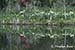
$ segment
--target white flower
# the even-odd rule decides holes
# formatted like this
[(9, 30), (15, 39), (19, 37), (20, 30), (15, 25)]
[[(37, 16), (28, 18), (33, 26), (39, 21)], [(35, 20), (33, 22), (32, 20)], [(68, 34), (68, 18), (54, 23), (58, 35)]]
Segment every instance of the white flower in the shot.
[(20, 34), (20, 36), (24, 36), (24, 34)]
[(17, 19), (16, 22), (19, 23), (19, 19)]
[(42, 34), (41, 36), (43, 37), (46, 36)]
[(73, 14), (75, 13), (71, 11), (68, 13)]
[(54, 38), (54, 35), (51, 35), (53, 36), (49, 36), (52, 38)]
[(70, 37), (73, 37), (75, 35), (71, 34)]
[(57, 34), (55, 34), (53, 35), (59, 37), (59, 35)]
[(50, 11), (51, 14), (52, 12), (52, 14), (56, 12)]
[(63, 15), (67, 15), (68, 17), (69, 13), (63, 13)]

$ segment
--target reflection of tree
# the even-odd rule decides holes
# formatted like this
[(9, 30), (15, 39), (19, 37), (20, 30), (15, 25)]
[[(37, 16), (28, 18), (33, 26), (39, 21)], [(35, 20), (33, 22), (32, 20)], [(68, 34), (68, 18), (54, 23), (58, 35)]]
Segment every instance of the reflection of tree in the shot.
[(7, 47), (8, 43), (7, 34), (5, 33), (0, 33), (0, 49), (5, 48)]
[(0, 0), (0, 9), (6, 8), (4, 7), (7, 6), (6, 0)]

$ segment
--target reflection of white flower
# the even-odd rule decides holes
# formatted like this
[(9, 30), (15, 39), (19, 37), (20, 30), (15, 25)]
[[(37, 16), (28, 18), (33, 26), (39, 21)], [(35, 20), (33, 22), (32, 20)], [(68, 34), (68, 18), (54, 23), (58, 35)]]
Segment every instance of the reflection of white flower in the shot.
[(50, 13), (47, 14), (50, 15)]
[(41, 36), (43, 37), (46, 36), (42, 34)]
[(36, 12), (39, 12), (39, 10), (36, 10)]
[(50, 20), (47, 20), (48, 23), (50, 23)]
[(73, 14), (75, 13), (71, 11), (68, 13)]
[(43, 11), (39, 13), (43, 14), (46, 12)]
[(68, 15), (70, 14), (66, 13), (64, 14)]
[(50, 13), (45, 13), (45, 15), (50, 15)]
[(45, 15), (48, 15), (48, 13), (45, 13)]
[(31, 33), (34, 35), (36, 33)]
[(49, 36), (51, 35), (49, 34), (45, 34)]
[(39, 13), (35, 13), (35, 15), (42, 15)]
[(59, 13), (55, 13), (55, 15), (59, 15)]
[(25, 15), (20, 15), (23, 17)]
[(16, 22), (19, 23), (19, 19), (17, 19)]
[(20, 13), (24, 13), (26, 11), (24, 10), (22, 11), (20, 11)]
[(33, 13), (31, 16), (35, 16)]
[(3, 20), (2, 22), (4, 23), (6, 21)]
[(70, 37), (73, 37), (75, 35), (71, 34)]

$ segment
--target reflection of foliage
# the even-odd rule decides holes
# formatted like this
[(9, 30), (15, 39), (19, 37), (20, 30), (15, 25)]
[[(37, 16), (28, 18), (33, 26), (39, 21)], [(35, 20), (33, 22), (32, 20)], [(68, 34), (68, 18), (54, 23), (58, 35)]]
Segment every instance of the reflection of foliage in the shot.
[[(68, 34), (67, 39), (69, 36), (69, 39), (66, 41), (70, 40), (71, 41), (67, 43), (67, 44), (72, 45), (72, 43), (69, 43), (72, 42), (73, 39), (70, 38), (75, 37), (74, 36), (75, 28), (73, 27), (61, 27), (63, 28), (59, 27), (52, 27), (52, 34), (50, 31), (50, 27), (46, 25), (42, 26), (37, 25), (31, 26), (21, 26), (23, 25), (19, 26), (13, 25), (14, 26), (8, 25), (10, 26), (7, 25), (2, 26), (0, 27), (0, 31), (2, 34), (3, 32), (8, 33), (6, 34), (11, 36), (8, 36), (12, 38), (11, 39), (12, 43), (11, 41), (12, 46), (15, 46), (19, 45), (20, 41), (19, 43), (19, 36), (16, 34), (22, 32), (28, 37), (28, 40), (32, 47), (31, 46), (31, 50), (32, 48), (35, 50), (36, 49), (37, 50), (37, 47), (39, 50), (41, 46), (41, 50), (45, 49), (49, 49), (51, 48), (48, 46), (53, 45), (61, 45), (62, 44), (63, 46), (64, 38), (65, 29), (67, 32), (67, 36)], [(4, 35), (5, 34), (3, 34), (3, 35)], [(1, 36), (1, 35), (0, 34), (0, 36)], [(17, 39), (17, 40), (16, 41), (16, 39)], [(56, 43), (57, 42), (59, 43)], [(40, 46), (40, 47), (39, 48), (39, 46)], [(45, 48), (45, 46), (46, 46), (46, 47)], [(15, 47), (13, 47), (13, 48), (14, 48)], [(36, 48), (34, 48), (34, 47), (35, 47)], [(48, 48), (48, 47), (49, 47), (49, 48)]]
[(0, 49), (5, 47), (5, 49), (8, 43), (8, 41), (6, 33), (0, 33)]

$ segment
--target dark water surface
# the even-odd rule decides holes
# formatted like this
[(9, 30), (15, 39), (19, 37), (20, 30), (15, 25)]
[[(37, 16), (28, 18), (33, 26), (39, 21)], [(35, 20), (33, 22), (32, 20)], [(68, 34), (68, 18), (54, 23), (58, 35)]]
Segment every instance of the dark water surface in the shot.
[[(17, 25), (0, 25), (0, 50), (75, 50), (75, 27), (73, 26), (66, 26), (62, 27), (56, 26), (40, 25), (32, 25), (34, 26), (30, 25), (24, 25), (26, 26), (20, 25), (21, 26)], [(28, 43), (30, 47), (29, 48), (25, 48), (25, 47), (22, 43), (19, 35), (17, 34), (21, 34), (22, 33), (26, 36), (27, 40), (27, 44)]]

